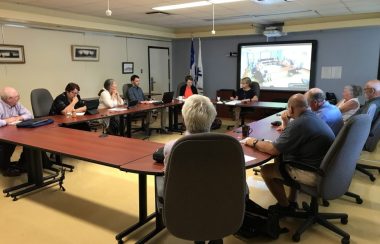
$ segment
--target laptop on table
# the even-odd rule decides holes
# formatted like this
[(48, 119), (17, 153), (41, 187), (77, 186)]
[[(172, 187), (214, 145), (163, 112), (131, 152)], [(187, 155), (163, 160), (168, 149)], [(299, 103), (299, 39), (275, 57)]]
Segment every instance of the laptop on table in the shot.
[(158, 101), (153, 103), (154, 105), (158, 105), (170, 103), (172, 102), (174, 96), (174, 92), (165, 92), (163, 95), (163, 97), (161, 101)]

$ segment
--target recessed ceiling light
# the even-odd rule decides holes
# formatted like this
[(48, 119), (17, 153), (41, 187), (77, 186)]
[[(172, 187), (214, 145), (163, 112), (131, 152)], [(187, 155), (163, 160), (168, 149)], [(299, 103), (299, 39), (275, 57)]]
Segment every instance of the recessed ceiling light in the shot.
[(164, 6), (154, 7), (152, 9), (160, 11), (164, 11), (171, 10), (180, 9), (197, 7), (206, 6), (213, 4), (219, 4), (235, 2), (244, 1), (246, 0), (209, 0), (207, 1), (201, 1), (185, 3), (181, 4), (169, 5)]

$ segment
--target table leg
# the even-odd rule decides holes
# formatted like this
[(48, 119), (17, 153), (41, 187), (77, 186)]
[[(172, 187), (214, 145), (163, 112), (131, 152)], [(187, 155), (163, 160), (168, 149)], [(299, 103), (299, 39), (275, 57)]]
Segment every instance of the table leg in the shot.
[(171, 131), (173, 130), (173, 108), (171, 105), (169, 108), (168, 118), (169, 116), (168, 126), (168, 130)]
[(139, 221), (135, 224), (123, 231), (116, 235), (116, 239), (120, 244), (124, 242), (123, 241), (122, 239), (150, 221), (152, 219), (156, 216), (156, 228), (141, 240), (136, 243), (144, 243), (150, 239), (162, 230), (164, 227), (162, 223), (162, 217), (155, 213), (157, 213), (157, 209), (156, 208), (156, 212), (148, 216), (147, 215), (147, 175), (143, 174), (139, 174)]
[(119, 132), (120, 136), (125, 136), (125, 119), (124, 121), (125, 116), (124, 115), (120, 115), (119, 118)]
[(16, 199), (17, 201), (17, 197), (41, 188), (54, 183), (59, 183), (62, 190), (64, 190), (63, 186), (62, 186), (64, 178), (64, 173), (62, 173), (61, 177), (57, 178), (49, 176), (47, 177), (43, 177), (42, 153), (40, 150), (28, 148), (24, 147), (24, 152), (26, 155), (28, 163), (27, 162), (28, 170), (27, 168), (28, 174), (28, 182), (19, 185), (4, 189), (3, 192), (7, 194), (7, 196), (11, 196), (15, 202)]
[(129, 138), (131, 138), (132, 130), (131, 119), (131, 115), (127, 114), (126, 117), (126, 125), (127, 129), (126, 136)]

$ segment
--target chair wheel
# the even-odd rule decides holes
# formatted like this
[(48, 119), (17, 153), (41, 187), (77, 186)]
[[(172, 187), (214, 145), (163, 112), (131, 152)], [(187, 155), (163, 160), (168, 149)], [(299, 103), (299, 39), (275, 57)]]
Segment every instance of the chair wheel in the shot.
[[(292, 240), (295, 242), (299, 242), (300, 240), (300, 234), (296, 234), (298, 233), (294, 234), (292, 237)], [(342, 240), (343, 242), (343, 239)]]
[(325, 207), (329, 207), (329, 202), (327, 200), (323, 199), (322, 201), (322, 205)]
[(373, 182), (377, 179), (373, 176), (371, 176), (369, 177), (372, 182)]
[(344, 244), (349, 244), (350, 242), (350, 238), (349, 237), (347, 238), (342, 238), (341, 243)]
[[(343, 224), (347, 224), (348, 223), (348, 219), (346, 216), (345, 218), (341, 218), (341, 223)], [(343, 239), (344, 239), (343, 237), (342, 241)], [(343, 243), (344, 242), (342, 242), (342, 243)]]
[(363, 200), (359, 197), (360, 198), (356, 198), (356, 203), (358, 204), (362, 204), (363, 202)]

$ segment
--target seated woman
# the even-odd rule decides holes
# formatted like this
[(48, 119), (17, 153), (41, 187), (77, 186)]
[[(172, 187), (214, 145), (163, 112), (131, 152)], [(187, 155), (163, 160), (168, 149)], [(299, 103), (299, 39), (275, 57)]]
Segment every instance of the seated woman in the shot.
[[(185, 134), (192, 134), (199, 133), (210, 132), (211, 126), (215, 118), (217, 113), (215, 108), (209, 98), (201, 95), (193, 95), (187, 99), (182, 108), (182, 115), (186, 129)], [(169, 155), (172, 147), (177, 140), (174, 140), (167, 143), (164, 148), (164, 154), (165, 158), (164, 163), (166, 163), (166, 159)]]
[[(115, 107), (119, 105), (123, 105), (124, 103), (123, 99), (122, 99), (117, 90), (117, 85), (114, 79), (107, 79), (104, 83), (104, 88), (98, 92), (99, 100), (99, 104), (98, 109), (107, 108), (111, 108)], [(109, 119), (104, 119), (104, 121), (107, 127), (107, 133), (109, 134), (116, 135), (118, 134), (119, 126), (119, 118), (118, 116), (114, 116)]]
[(197, 88), (194, 86), (193, 85), (193, 77), (191, 75), (187, 75), (185, 78), (185, 80), (186, 84), (185, 84), (181, 87), (179, 92), (179, 96), (183, 96), (185, 99), (195, 94), (198, 94)]
[[(183, 106), (182, 110), (182, 114), (184, 122), (186, 129), (185, 135), (200, 133), (210, 132), (212, 124), (217, 114), (216, 110), (209, 98), (201, 95), (193, 95), (187, 99)], [(165, 144), (163, 153), (165, 158), (164, 157), (165, 171), (166, 169), (166, 164), (172, 148), (176, 141), (177, 140), (172, 140)], [(164, 181), (163, 177), (156, 177), (157, 194), (159, 198), (163, 196)], [(158, 208), (162, 208), (162, 204), (157, 200)]]
[(344, 122), (348, 120), (352, 115), (356, 113), (356, 112), (360, 107), (360, 101), (359, 103), (358, 96), (362, 95), (362, 90), (360, 86), (352, 85), (348, 85), (344, 87), (343, 94), (342, 93), (343, 98), (336, 106), (339, 108), (342, 114), (343, 120)]
[[(73, 113), (86, 112), (87, 108), (84, 101), (80, 98), (79, 94), (80, 88), (78, 84), (70, 82), (66, 87), (64, 92), (55, 98), (55, 99), (50, 110), (49, 115), (72, 115)], [(68, 126), (67, 127), (75, 129), (90, 131), (90, 125), (86, 122), (82, 122), (84, 123), (79, 123)]]
[[(251, 102), (256, 102), (258, 101), (258, 97), (255, 90), (251, 87), (251, 83), (252, 83), (251, 79), (248, 77), (244, 77), (243, 79), (242, 77), (240, 84), (241, 84), (241, 88), (237, 90), (236, 97), (232, 97), (229, 99), (234, 100), (241, 100), (242, 103)], [(239, 127), (240, 123), (240, 119), (241, 107), (236, 106), (235, 108), (234, 106), (234, 112), (235, 128)]]

